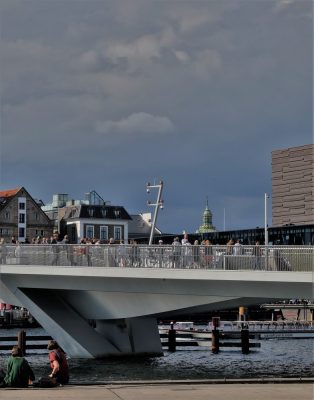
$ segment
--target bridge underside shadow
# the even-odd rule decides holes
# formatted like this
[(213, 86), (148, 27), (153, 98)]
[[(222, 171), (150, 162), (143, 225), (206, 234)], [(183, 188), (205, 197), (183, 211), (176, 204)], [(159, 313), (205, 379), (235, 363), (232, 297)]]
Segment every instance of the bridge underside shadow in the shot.
[[(100, 358), (110, 356), (141, 355), (154, 356), (163, 355), (157, 322), (158, 319), (167, 318), (177, 318), (186, 313), (194, 314), (226, 309), (242, 305), (253, 304), (252, 299), (241, 298), (237, 299), (213, 298), (212, 303), (183, 308), (139, 317), (125, 317), (108, 319), (108, 311), (105, 306), (106, 302), (106, 295), (102, 296), (102, 307), (91, 300), (87, 292), (27, 288), (17, 289), (15, 294), (26, 307), (32, 310), (32, 313), (46, 331), (50, 333), (55, 338), (71, 357), (82, 358)], [(88, 307), (77, 308), (84, 300), (88, 303)], [(255, 299), (253, 303), (258, 304), (264, 299)], [(134, 297), (138, 297), (137, 293)]]
[(66, 292), (55, 290), (38, 290), (23, 288), (18, 295), (18, 296), (29, 309), (31, 309), (33, 314), (47, 332), (49, 332), (55, 338), (71, 357), (82, 358), (100, 358), (108, 356), (137, 355), (141, 355), (158, 356), (163, 354), (160, 339), (156, 318), (152, 317), (142, 317), (111, 319), (92, 319), (84, 317), (79, 310), (69, 303), (64, 295)]

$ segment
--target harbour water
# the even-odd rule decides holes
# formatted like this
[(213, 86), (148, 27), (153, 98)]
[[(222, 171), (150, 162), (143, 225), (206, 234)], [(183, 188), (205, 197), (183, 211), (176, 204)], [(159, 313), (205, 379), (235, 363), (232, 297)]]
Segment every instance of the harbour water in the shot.
[[(261, 341), (261, 347), (251, 350), (250, 354), (244, 356), (239, 348), (230, 348), (222, 349), (219, 354), (213, 354), (210, 349), (196, 348), (189, 350), (185, 348), (179, 349), (174, 353), (165, 352), (164, 356), (155, 358), (145, 358), (133, 357), (97, 360), (89, 359), (69, 359), (71, 378), (71, 383), (102, 383), (110, 381), (161, 380), (208, 379), (289, 378), (312, 378), (314, 374), (314, 339), (270, 339)], [(29, 354), (27, 358), (35, 373), (36, 377), (40, 377), (49, 373), (48, 353), (43, 349), (40, 354), (33, 355)], [(27, 329), (27, 335), (42, 335), (46, 334), (42, 328)], [(19, 331), (14, 329), (7, 330), (1, 329), (0, 336), (14, 336)], [(0, 367), (4, 368), (8, 355), (4, 353), (0, 353)]]

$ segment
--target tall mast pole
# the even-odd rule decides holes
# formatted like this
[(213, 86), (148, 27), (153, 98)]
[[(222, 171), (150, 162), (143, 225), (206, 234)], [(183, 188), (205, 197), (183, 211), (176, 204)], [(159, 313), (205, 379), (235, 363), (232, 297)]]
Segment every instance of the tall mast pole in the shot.
[(156, 203), (154, 203), (148, 202), (148, 205), (153, 206), (155, 206), (153, 221), (151, 227), (151, 229), (149, 241), (149, 245), (152, 245), (153, 241), (153, 239), (156, 223), (159, 208), (163, 208), (163, 202), (161, 199), (162, 192), (163, 188), (163, 181), (160, 181), (160, 183), (155, 185), (151, 185), (149, 182), (147, 185), (147, 192), (149, 193), (151, 188), (158, 188), (158, 192), (157, 199)]

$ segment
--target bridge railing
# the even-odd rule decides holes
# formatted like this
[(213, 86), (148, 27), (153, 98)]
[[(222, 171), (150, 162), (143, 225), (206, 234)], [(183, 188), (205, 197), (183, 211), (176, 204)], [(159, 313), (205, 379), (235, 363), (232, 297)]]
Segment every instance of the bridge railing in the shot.
[(86, 267), (90, 266), (97, 267), (161, 268), (190, 269), (246, 270), (289, 271), (314, 271), (314, 246), (223, 246), (217, 245), (211, 246), (195, 245), (160, 245), (156, 246), (140, 245), (77, 245), (53, 244), (24, 245), (1, 245), (0, 250), (0, 264), (29, 265), (40, 265), (64, 267), (69, 266)]

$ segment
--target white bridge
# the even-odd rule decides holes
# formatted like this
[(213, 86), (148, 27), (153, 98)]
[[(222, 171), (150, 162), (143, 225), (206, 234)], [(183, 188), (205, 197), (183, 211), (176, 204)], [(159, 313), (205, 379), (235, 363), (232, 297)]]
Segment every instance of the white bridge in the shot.
[(314, 246), (285, 247), (279, 246), (243, 246), (239, 249), (225, 246), (191, 246), (63, 245), (52, 245), (39, 245), (5, 246), (1, 247), (0, 284), (0, 297), (7, 303), (26, 307), (50, 335), (55, 338), (70, 356), (88, 358), (132, 354), (160, 355), (162, 350), (156, 319), (177, 318), (181, 315), (264, 303), (268, 301), (296, 298), (313, 299), (314, 281)]

